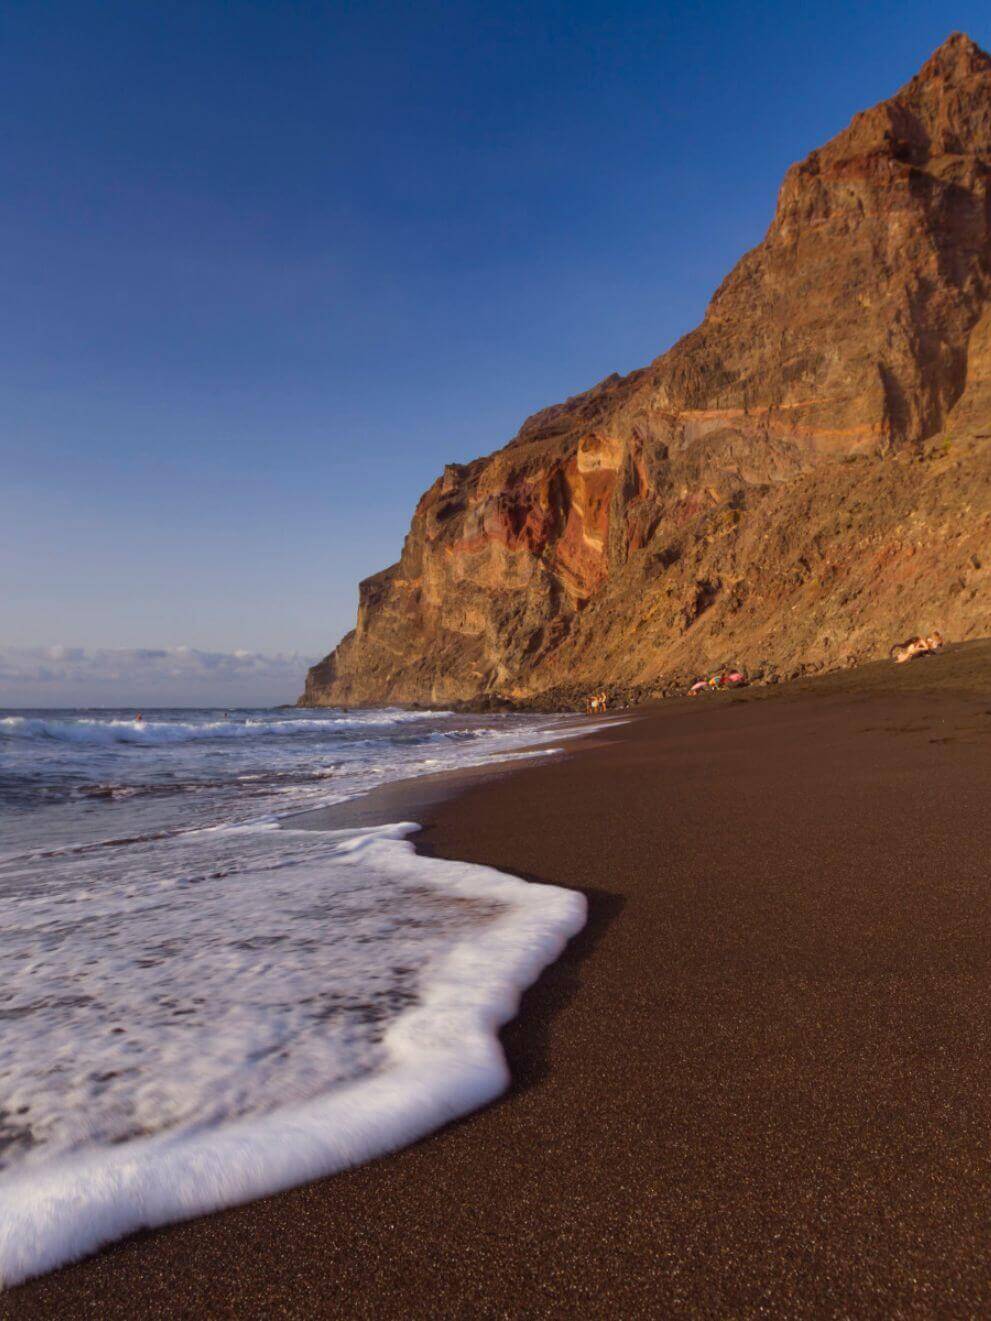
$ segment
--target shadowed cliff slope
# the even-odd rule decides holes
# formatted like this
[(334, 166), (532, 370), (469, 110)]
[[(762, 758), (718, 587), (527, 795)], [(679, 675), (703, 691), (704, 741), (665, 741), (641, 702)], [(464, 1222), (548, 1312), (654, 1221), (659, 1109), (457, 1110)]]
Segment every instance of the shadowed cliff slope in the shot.
[(702, 324), (649, 366), (533, 415), (506, 448), (466, 465), (450, 465), (420, 500), (398, 563), (361, 583), (357, 628), (308, 674), (304, 704), (430, 703), (575, 693), (602, 684), (629, 690), (659, 690), (723, 662), (787, 674), (877, 657), (898, 637), (935, 626), (954, 639), (991, 633), (991, 59), (964, 35), (954, 34), (895, 97), (855, 117), (847, 129), (786, 173), (767, 237), (741, 260), (714, 295)]

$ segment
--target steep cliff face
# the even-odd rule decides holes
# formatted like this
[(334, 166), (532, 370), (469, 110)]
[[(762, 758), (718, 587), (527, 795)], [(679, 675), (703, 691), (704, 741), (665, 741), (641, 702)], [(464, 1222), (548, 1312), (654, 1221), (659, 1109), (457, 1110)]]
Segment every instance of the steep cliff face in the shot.
[(769, 232), (718, 288), (702, 324), (651, 365), (532, 416), (509, 445), (488, 458), (449, 467), (419, 501), (399, 563), (361, 583), (357, 628), (308, 675), (305, 704), (441, 703), (490, 695), (521, 698), (598, 686), (659, 689), (725, 661), (786, 673), (877, 656), (898, 636), (935, 625), (956, 638), (991, 632), (991, 58), (959, 33), (946, 42), (895, 97), (857, 116), (844, 132), (786, 173)]

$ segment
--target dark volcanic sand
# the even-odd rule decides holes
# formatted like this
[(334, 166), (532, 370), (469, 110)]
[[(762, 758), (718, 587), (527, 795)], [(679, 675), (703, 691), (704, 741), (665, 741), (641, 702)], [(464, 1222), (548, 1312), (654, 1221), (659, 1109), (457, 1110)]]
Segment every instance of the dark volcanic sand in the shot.
[(516, 1082), (504, 1101), (386, 1160), (247, 1207), (129, 1240), (93, 1259), (10, 1292), (8, 1316), (271, 1315), (394, 1316), (976, 1314), (991, 1308), (991, 649), (983, 643), (896, 671), (885, 666), (790, 690), (770, 701), (716, 697), (672, 704), (562, 759), (469, 787), (458, 800), (431, 808), (423, 848), (587, 891), (590, 925), (526, 997), (520, 1017), (503, 1035)]

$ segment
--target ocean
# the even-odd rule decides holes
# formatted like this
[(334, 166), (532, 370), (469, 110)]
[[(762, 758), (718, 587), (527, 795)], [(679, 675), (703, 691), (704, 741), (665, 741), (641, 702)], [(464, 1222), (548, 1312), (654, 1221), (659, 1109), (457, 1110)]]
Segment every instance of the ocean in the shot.
[(571, 718), (378, 711), (162, 710), (0, 711), (0, 1282), (10, 1283), (60, 1264), (123, 1234), (251, 1199), (394, 1149), (498, 1095), (509, 1079), (495, 1032), (515, 1011), (520, 993), (584, 923), (584, 897), (557, 887), (528, 884), (481, 866), (417, 857), (410, 839), (415, 822), (329, 832), (298, 829), (295, 813), (354, 798), (380, 784), (499, 759), (550, 755), (531, 745), (585, 729)]

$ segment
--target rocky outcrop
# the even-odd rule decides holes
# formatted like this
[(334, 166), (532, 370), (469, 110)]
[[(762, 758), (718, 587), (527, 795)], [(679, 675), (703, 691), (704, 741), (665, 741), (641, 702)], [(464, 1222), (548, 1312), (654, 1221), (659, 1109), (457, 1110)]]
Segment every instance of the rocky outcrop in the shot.
[(895, 97), (855, 117), (846, 131), (787, 171), (767, 236), (735, 268), (714, 295), (702, 324), (651, 365), (532, 416), (508, 445), (490, 457), (449, 467), (419, 501), (399, 563), (361, 583), (357, 628), (308, 675), (304, 704), (445, 703), (494, 695), (515, 700), (602, 685), (651, 692), (725, 662), (786, 674), (878, 656), (896, 636), (937, 625), (950, 638), (991, 632), (991, 57), (956, 33)]

